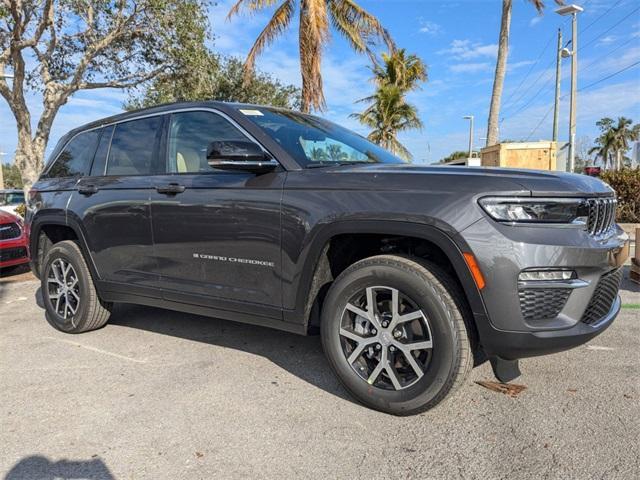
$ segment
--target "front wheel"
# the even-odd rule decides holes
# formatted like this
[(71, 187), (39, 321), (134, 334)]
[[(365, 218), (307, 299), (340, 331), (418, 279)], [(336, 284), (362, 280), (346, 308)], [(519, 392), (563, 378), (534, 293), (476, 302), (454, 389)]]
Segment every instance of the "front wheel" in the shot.
[(67, 333), (80, 333), (100, 328), (106, 324), (110, 316), (111, 304), (100, 300), (98, 296), (89, 270), (79, 247), (75, 242), (67, 240), (54, 244), (49, 250), (45, 258), (41, 278), (41, 290), (46, 312), (46, 319), (54, 328)]
[(473, 357), (464, 319), (467, 310), (457, 285), (447, 273), (435, 264), (419, 259), (388, 255), (381, 255), (357, 262), (344, 271), (336, 280), (329, 291), (323, 307), (321, 329), (323, 348), (331, 366), (347, 390), (366, 406), (395, 415), (411, 415), (433, 408), (462, 383), (473, 364)]

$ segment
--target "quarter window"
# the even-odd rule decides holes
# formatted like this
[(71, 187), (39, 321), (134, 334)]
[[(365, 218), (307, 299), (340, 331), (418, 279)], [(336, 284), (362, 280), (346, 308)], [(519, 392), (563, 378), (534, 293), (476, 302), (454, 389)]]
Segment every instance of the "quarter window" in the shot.
[(117, 124), (113, 133), (106, 171), (106, 175), (143, 175), (154, 174), (157, 168), (155, 160), (157, 156), (158, 144), (161, 133), (163, 116), (155, 116)]
[(47, 173), (47, 177), (55, 178), (70, 177), (78, 177), (87, 175), (91, 165), (96, 148), (99, 136), (99, 129), (78, 134), (69, 141), (57, 158), (52, 166)]
[(214, 171), (207, 162), (206, 154), (210, 143), (216, 141), (248, 141), (247, 137), (223, 117), (210, 112), (196, 111), (192, 112), (181, 112), (172, 114), (171, 119), (168, 142), (169, 146), (169, 153), (167, 161), (167, 173), (204, 173)]

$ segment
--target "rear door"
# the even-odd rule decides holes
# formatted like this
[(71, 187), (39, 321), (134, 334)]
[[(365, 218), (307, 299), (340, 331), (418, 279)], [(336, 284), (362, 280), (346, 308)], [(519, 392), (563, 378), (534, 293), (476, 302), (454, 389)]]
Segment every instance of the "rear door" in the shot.
[(247, 140), (248, 136), (235, 124), (223, 115), (209, 111), (184, 111), (172, 113), (168, 121), (165, 176), (157, 178), (157, 190), (152, 195), (152, 222), (156, 256), (166, 299), (222, 308), (226, 303), (231, 310), (243, 310), (242, 303), (281, 308), (280, 205), (285, 174), (282, 169), (262, 175), (246, 172), (217, 170), (210, 167), (206, 159), (207, 147), (214, 141)]
[(134, 287), (159, 287), (159, 282), (153, 250), (150, 208), (150, 196), (155, 187), (154, 177), (160, 167), (160, 143), (162, 136), (164, 116), (158, 115), (123, 122), (103, 128), (90, 175), (82, 178), (78, 183), (69, 207), (69, 213), (77, 215), (80, 222), (84, 227), (94, 263), (101, 280), (112, 283), (114, 289), (125, 286), (129, 293), (142, 293)]

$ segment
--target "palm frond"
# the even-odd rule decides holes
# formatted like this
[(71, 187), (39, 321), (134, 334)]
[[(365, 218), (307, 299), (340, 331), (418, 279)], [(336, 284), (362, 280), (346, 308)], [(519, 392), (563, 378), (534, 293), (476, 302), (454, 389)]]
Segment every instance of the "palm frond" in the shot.
[[(395, 50), (395, 43), (387, 30), (382, 25), (377, 18), (373, 16), (352, 0), (330, 0), (332, 14), (341, 19), (343, 23), (353, 25), (354, 29), (359, 32), (359, 38), (364, 44), (375, 43), (377, 39), (382, 40), (390, 51)], [(366, 50), (369, 50), (368, 45)]]
[(234, 16), (240, 13), (240, 9), (245, 8), (250, 13), (254, 13), (258, 10), (269, 7), (275, 4), (281, 0), (238, 0), (232, 7), (227, 15), (226, 19), (229, 20)]
[(248, 83), (254, 71), (256, 58), (261, 53), (263, 49), (279, 35), (284, 32), (292, 20), (295, 9), (295, 4), (294, 0), (285, 0), (276, 11), (268, 23), (257, 38), (248, 55), (244, 65), (244, 81)]

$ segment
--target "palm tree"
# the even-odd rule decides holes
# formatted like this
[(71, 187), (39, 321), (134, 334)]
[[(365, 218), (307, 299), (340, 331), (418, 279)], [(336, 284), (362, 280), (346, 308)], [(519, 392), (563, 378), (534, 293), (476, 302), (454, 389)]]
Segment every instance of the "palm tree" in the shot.
[(338, 144), (333, 143), (326, 146), (326, 155), (330, 161), (337, 162), (344, 161), (348, 159), (348, 154), (342, 150), (342, 146)]
[(371, 44), (379, 40), (383, 40), (392, 51), (395, 47), (390, 36), (377, 19), (362, 8), (353, 0), (238, 0), (228, 13), (228, 19), (238, 14), (243, 7), (251, 13), (280, 3), (272, 17), (257, 38), (248, 55), (244, 65), (246, 78), (250, 78), (255, 66), (256, 59), (264, 49), (269, 44), (289, 27), (297, 9), (299, 13), (299, 22), (298, 37), (301, 73), (302, 77), (302, 110), (309, 113), (310, 109), (323, 110), (326, 105), (323, 90), (321, 67), (322, 51), (330, 38), (330, 24), (345, 37), (356, 52), (372, 55)]
[(412, 129), (421, 128), (422, 124), (417, 114), (416, 108), (405, 101), (402, 90), (397, 85), (385, 85), (378, 88), (376, 92), (371, 98), (374, 102), (363, 113), (350, 115), (373, 130), (368, 134), (368, 139), (406, 160), (412, 160), (412, 154), (398, 141), (397, 136), (400, 132)]
[(422, 127), (422, 123), (418, 117), (416, 108), (406, 102), (405, 97), (406, 93), (419, 88), (420, 83), (427, 80), (427, 67), (415, 54), (407, 55), (405, 49), (400, 49), (382, 55), (382, 64), (374, 61), (373, 72), (373, 81), (377, 86), (376, 93), (359, 101), (372, 103), (363, 113), (350, 115), (372, 129), (368, 138), (381, 146), (407, 160), (411, 160), (413, 155), (396, 139), (399, 132)]
[[(498, 129), (501, 101), (506, 71), (506, 65), (508, 54), (510, 28), (512, 9), (512, 0), (502, 0), (502, 7), (501, 25), (500, 29), (496, 66), (489, 114), (486, 145), (490, 146), (498, 143), (498, 138), (499, 134)], [(541, 13), (545, 5), (542, 0), (527, 0)], [(564, 5), (563, 0), (553, 0), (559, 5)]]
[(414, 90), (419, 87), (419, 82), (426, 82), (428, 77), (426, 66), (419, 57), (413, 54), (407, 55), (405, 49), (399, 49), (389, 53), (382, 53), (383, 66), (376, 62), (373, 68), (374, 82), (379, 86), (390, 84), (398, 86), (402, 91), (406, 92)]
[[(596, 140), (596, 146), (589, 150), (589, 154), (595, 153), (602, 158), (605, 168), (610, 163), (612, 168), (617, 169), (622, 168), (623, 164), (624, 154), (628, 151), (630, 142), (640, 139), (640, 123), (633, 126), (633, 121), (624, 117), (618, 117), (617, 124), (610, 117), (605, 117), (595, 123), (601, 129), (601, 134)], [(612, 154), (615, 154), (615, 163), (613, 158)]]
[(328, 157), (326, 150), (323, 148), (313, 147), (310, 153), (310, 155), (312, 160), (322, 162), (320, 161), (325, 161), (329, 158)]
[(623, 117), (619, 117), (617, 125), (612, 128), (612, 133), (614, 140), (614, 144), (616, 159), (615, 169), (621, 169), (623, 166), (623, 160), (624, 154), (628, 151), (630, 146), (629, 143), (638, 140), (640, 133), (640, 124), (632, 128), (633, 120)]

